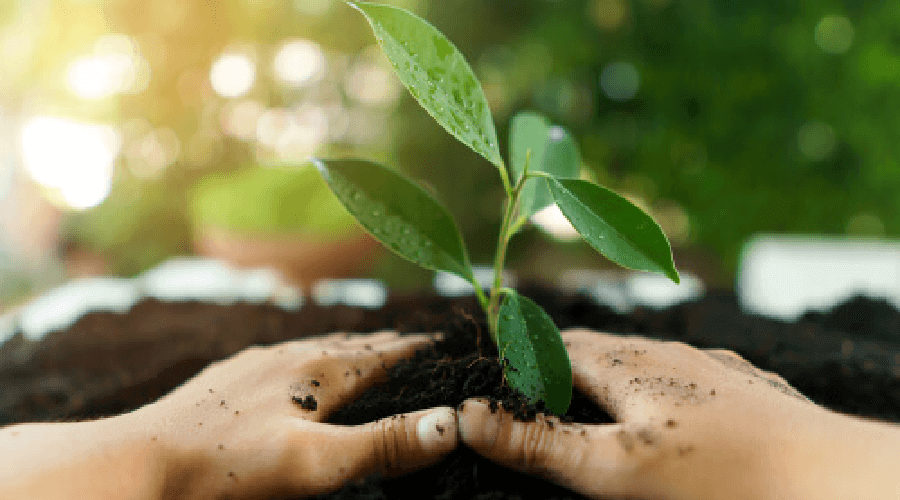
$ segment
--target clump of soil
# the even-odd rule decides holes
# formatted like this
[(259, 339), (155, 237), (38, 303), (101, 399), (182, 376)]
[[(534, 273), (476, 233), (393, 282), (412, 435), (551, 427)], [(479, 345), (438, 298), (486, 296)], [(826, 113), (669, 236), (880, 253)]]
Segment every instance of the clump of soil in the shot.
[[(444, 332), (444, 340), (395, 367), (386, 385), (372, 389), (331, 417), (331, 422), (348, 424), (365, 422), (393, 414), (441, 405), (455, 406), (469, 396), (488, 396), (528, 417), (533, 413), (500, 384), (501, 370), (477, 303), (472, 298), (454, 299), (424, 296), (393, 298), (380, 310), (308, 305), (293, 313), (265, 305), (141, 302), (124, 314), (88, 313), (69, 329), (51, 334), (40, 343), (31, 343), (18, 336), (0, 348), (0, 423), (97, 417), (127, 411), (159, 398), (211, 362), (254, 344), (268, 344), (304, 336), (335, 331), (367, 332), (387, 328), (408, 332)], [(759, 367), (779, 373), (813, 401), (839, 411), (900, 422), (900, 313), (884, 301), (857, 297), (828, 312), (811, 312), (792, 324), (743, 313), (731, 291), (710, 291), (703, 299), (662, 310), (639, 308), (629, 315), (620, 315), (582, 295), (570, 295), (532, 286), (521, 291), (545, 308), (560, 328), (579, 326), (605, 331), (685, 341), (696, 346), (733, 349)], [(503, 469), (462, 448), (434, 467), (403, 478), (385, 479), (374, 477), (324, 498), (405, 498), (411, 490), (420, 498), (459, 499), (536, 499), (581, 497), (542, 481)], [(569, 416), (578, 422), (609, 422), (609, 417), (576, 393)]]

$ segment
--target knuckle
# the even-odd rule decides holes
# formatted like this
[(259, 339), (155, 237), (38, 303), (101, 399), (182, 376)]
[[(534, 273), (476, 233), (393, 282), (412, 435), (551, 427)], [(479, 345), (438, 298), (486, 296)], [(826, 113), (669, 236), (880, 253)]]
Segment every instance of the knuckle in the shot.
[(519, 463), (523, 470), (530, 472), (543, 472), (547, 470), (550, 463), (556, 441), (554, 438), (555, 434), (550, 430), (546, 422), (540, 421), (535, 421), (523, 425), (522, 430)]
[(373, 433), (373, 448), (377, 462), (383, 470), (388, 471), (399, 468), (404, 467), (403, 458), (410, 447), (410, 439), (406, 429), (405, 416), (393, 416), (378, 422)]

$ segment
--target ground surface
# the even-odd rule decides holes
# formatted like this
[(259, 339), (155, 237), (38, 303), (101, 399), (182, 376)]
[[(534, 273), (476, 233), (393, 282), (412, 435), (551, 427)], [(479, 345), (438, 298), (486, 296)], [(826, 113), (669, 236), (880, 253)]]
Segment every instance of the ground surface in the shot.
[[(496, 389), (501, 370), (490, 358), (491, 348), (476, 304), (472, 299), (394, 298), (383, 309), (374, 311), (344, 307), (305, 306), (295, 313), (273, 307), (241, 304), (224, 306), (194, 303), (167, 304), (151, 300), (141, 302), (126, 314), (96, 313), (87, 315), (67, 330), (52, 334), (40, 343), (29, 343), (18, 336), (0, 348), (0, 423), (93, 417), (123, 412), (160, 397), (209, 363), (253, 344), (266, 344), (307, 335), (336, 331), (372, 331), (389, 327), (408, 332), (444, 331), (448, 340), (396, 368), (395, 375), (385, 386), (371, 390), (332, 418), (332, 422), (357, 423), (400, 412), (441, 405), (454, 405), (474, 395), (508, 396)], [(659, 311), (639, 309), (630, 315), (617, 315), (607, 308), (594, 305), (589, 299), (535, 288), (523, 291), (545, 307), (560, 327), (583, 326), (611, 332), (632, 333), (685, 341), (697, 346), (733, 349), (761, 368), (778, 372), (815, 402), (845, 412), (900, 422), (900, 313), (883, 301), (855, 298), (827, 313), (809, 313), (793, 325), (742, 313), (732, 293), (711, 291), (704, 299)], [(418, 498), (461, 499), (519, 499), (578, 498), (565, 490), (501, 469), (462, 448), (436, 466), (406, 478), (387, 480), (372, 478), (328, 498), (405, 498), (414, 490)], [(605, 422), (609, 417), (577, 396), (569, 413), (579, 422)]]

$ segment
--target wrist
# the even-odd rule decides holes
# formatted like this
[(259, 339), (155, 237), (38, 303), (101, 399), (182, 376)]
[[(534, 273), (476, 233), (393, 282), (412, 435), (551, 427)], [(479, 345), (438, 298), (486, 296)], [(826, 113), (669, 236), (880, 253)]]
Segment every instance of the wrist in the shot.
[(130, 489), (134, 498), (147, 499), (162, 499), (171, 481), (172, 472), (176, 466), (176, 462), (173, 451), (162, 435), (134, 412), (93, 422), (97, 427), (96, 432), (107, 432), (117, 444), (117, 454), (121, 458), (117, 465), (119, 471), (129, 471), (126, 475), (131, 484)]
[(134, 428), (129, 418), (125, 416), (82, 422), (21, 424), (0, 430), (0, 497), (40, 499), (118, 499), (123, 498), (150, 499), (161, 498), (165, 479), (165, 463), (161, 461), (160, 447), (138, 429)]
[(826, 498), (840, 498), (873, 499), (892, 498), (900, 489), (900, 479), (897, 475), (896, 465), (900, 460), (900, 434), (896, 425), (867, 420), (816, 407), (788, 423), (782, 431), (782, 473), (779, 478), (787, 497), (799, 500)]

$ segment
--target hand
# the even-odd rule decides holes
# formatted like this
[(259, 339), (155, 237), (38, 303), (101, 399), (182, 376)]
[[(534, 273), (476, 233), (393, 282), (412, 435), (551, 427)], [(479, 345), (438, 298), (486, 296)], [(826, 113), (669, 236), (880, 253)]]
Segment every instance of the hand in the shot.
[(789, 498), (777, 495), (787, 490), (786, 483), (778, 484), (779, 474), (775, 474), (785, 437), (801, 426), (807, 417), (826, 413), (792, 388), (778, 375), (757, 369), (739, 356), (729, 351), (698, 349), (679, 343), (609, 335), (579, 329), (562, 332), (573, 366), (574, 385), (617, 420), (615, 425), (560, 425), (557, 419), (540, 417), (533, 423), (516, 422), (503, 410), (492, 412), (483, 401), (468, 400), (458, 413), (462, 442), (490, 459), (524, 472), (533, 473), (593, 498), (699, 499), (744, 498)]
[(423, 336), (400, 337), (392, 332), (372, 335), (349, 337), (340, 334), (245, 350), (229, 359), (213, 364), (171, 394), (129, 416), (133, 425), (143, 426), (152, 441), (158, 441), (165, 452), (167, 467), (164, 498), (263, 498), (311, 495), (334, 490), (346, 483), (379, 471), (393, 476), (431, 465), (457, 446), (456, 413), (450, 408), (424, 410), (354, 427), (323, 424), (330, 413), (382, 379), (388, 367), (431, 340)]

